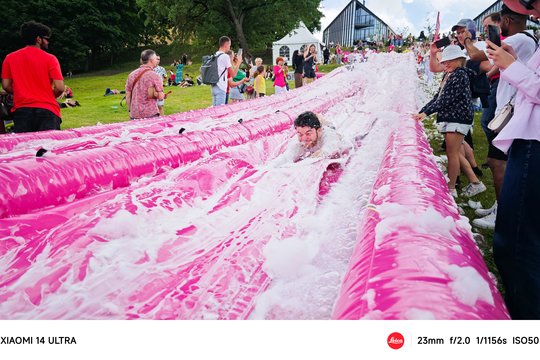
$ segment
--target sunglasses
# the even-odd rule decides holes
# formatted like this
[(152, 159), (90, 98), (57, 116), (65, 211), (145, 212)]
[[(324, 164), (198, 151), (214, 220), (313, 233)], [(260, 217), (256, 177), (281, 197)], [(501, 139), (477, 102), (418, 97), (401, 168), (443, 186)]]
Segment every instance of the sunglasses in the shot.
[(528, 10), (532, 10), (535, 8), (531, 5), (537, 1), (535, 0), (519, 0), (520, 4), (526, 8)]
[(40, 36), (40, 38), (45, 40), (50, 41), (50, 37), (48, 36)]

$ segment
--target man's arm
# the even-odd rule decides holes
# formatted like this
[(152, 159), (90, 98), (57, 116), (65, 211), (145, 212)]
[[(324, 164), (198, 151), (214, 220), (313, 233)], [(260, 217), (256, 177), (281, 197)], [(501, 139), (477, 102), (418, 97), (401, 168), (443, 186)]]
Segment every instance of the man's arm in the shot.
[(60, 96), (64, 93), (65, 89), (65, 85), (63, 80), (53, 80), (53, 90), (55, 98), (56, 98)]
[(13, 79), (2, 79), (2, 86), (5, 91), (12, 94), (13, 93), (12, 80)]
[(127, 89), (125, 94), (126, 100), (126, 104), (128, 111), (130, 110), (130, 106), (132, 93), (131, 91), (127, 91)]
[[(462, 44), (464, 45), (468, 55), (469, 55), (470, 59), (474, 61), (487, 61), (488, 59), (485, 53), (477, 48), (476, 47), (470, 36), (466, 36), (464, 39)], [(465, 30), (465, 35), (470, 34), (470, 32), (466, 31)]]
[(434, 73), (442, 72), (444, 71), (444, 67), (439, 61), (437, 57), (437, 55), (440, 51), (440, 49), (436, 47), (435, 43), (433, 41), (430, 46), (430, 71)]

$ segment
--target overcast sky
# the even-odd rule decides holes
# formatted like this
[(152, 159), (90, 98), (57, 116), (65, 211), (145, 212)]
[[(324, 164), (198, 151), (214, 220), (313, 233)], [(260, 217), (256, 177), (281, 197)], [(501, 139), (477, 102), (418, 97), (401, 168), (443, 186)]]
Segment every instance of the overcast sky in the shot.
[[(420, 31), (424, 29), (428, 16), (431, 20), (431, 23), (435, 23), (437, 11), (440, 11), (441, 31), (446, 32), (462, 18), (474, 18), (488, 7), (496, 1), (494, 0), (366, 0), (366, 7), (369, 9), (395, 30), (407, 27), (412, 34), (418, 37)], [(313, 34), (322, 40), (322, 32), (329, 24), (343, 9), (351, 0), (322, 0), (322, 11), (325, 16), (321, 20), (322, 26), (321, 33)]]

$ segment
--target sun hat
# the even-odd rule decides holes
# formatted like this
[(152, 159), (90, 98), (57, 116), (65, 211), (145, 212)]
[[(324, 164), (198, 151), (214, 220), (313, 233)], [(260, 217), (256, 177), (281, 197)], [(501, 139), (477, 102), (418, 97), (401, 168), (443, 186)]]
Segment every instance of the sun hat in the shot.
[(466, 57), (463, 51), (459, 46), (455, 45), (450, 45), (446, 47), (445, 47), (442, 53), (442, 57), (440, 61), (441, 63), (446, 61), (453, 60), (459, 58), (466, 58)]

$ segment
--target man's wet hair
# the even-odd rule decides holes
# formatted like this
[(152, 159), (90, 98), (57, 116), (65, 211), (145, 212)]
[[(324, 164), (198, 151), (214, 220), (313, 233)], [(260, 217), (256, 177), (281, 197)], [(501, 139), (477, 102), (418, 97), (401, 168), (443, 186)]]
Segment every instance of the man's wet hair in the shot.
[(22, 38), (25, 45), (36, 45), (36, 37), (50, 37), (52, 33), (51, 29), (47, 26), (41, 23), (34, 21), (30, 21), (22, 24), (20, 29), (20, 33)]
[(321, 128), (321, 124), (319, 119), (318, 116), (314, 113), (310, 111), (305, 111), (307, 112), (302, 113), (295, 119), (294, 123), (294, 127), (308, 127), (316, 129)]

